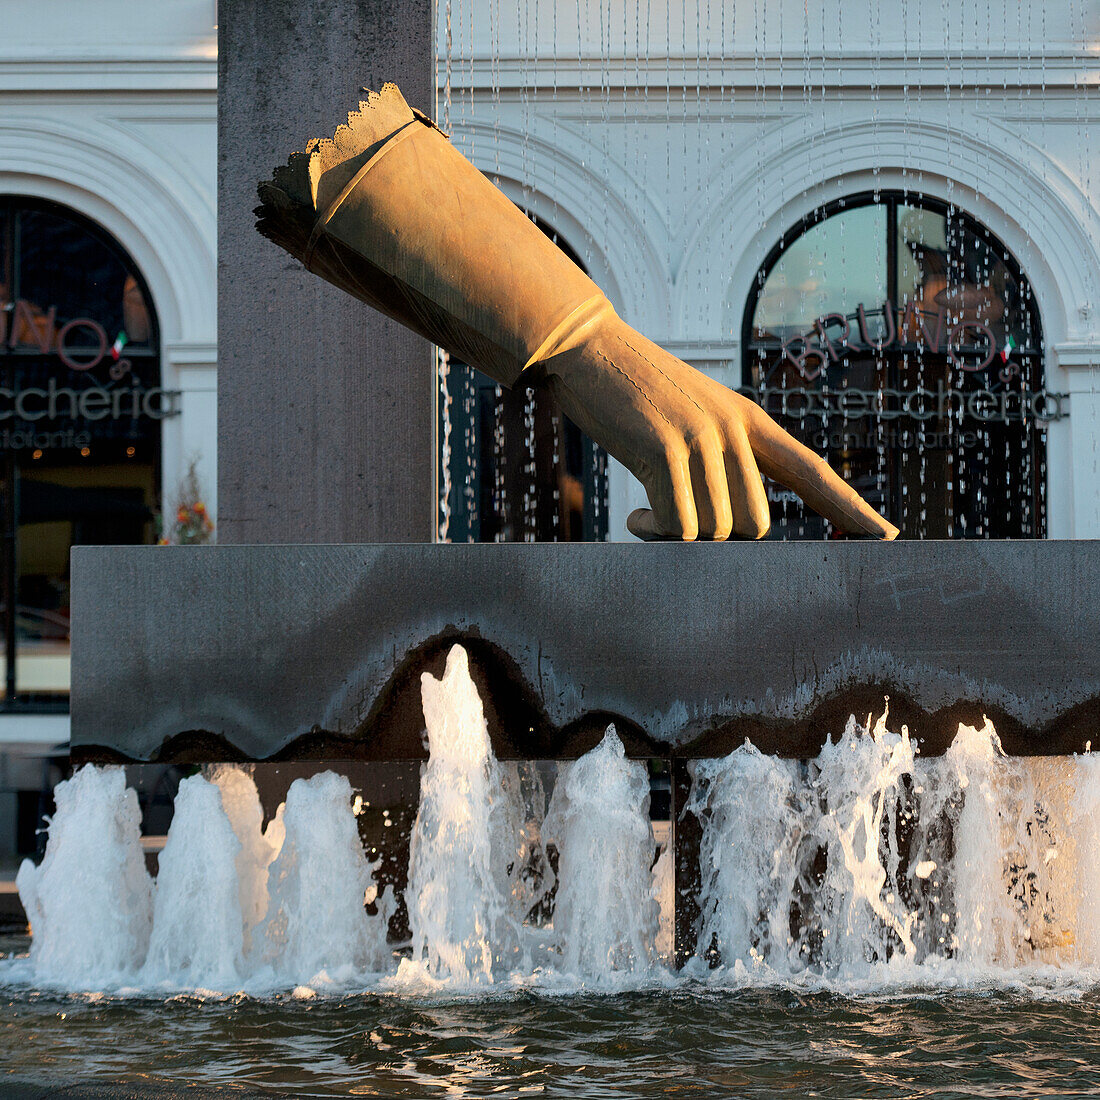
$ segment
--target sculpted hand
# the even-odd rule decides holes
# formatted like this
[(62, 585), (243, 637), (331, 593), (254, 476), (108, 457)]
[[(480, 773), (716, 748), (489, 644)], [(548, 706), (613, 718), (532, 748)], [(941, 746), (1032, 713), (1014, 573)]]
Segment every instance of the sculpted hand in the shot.
[(646, 490), (652, 510), (638, 509), (627, 519), (630, 532), (643, 539), (667, 538), (723, 540), (732, 536), (758, 540), (770, 527), (770, 512), (761, 473), (793, 490), (811, 507), (847, 533), (892, 540), (899, 531), (872, 508), (819, 457), (784, 431), (755, 403), (702, 374), (628, 327), (609, 308), (571, 339), (569, 346), (543, 361), (546, 382), (568, 416), (638, 477)]
[(258, 229), (321, 276), (392, 317), (508, 387), (544, 382), (577, 425), (627, 466), (645, 485), (653, 511), (638, 510), (627, 523), (640, 538), (761, 538), (769, 528), (769, 508), (760, 474), (781, 482), (844, 531), (892, 540), (898, 533), (818, 457), (779, 428), (757, 405), (689, 367), (620, 321), (603, 292), (421, 114), (413, 111), (393, 84), (367, 96), (330, 139), (311, 142), (259, 186)]

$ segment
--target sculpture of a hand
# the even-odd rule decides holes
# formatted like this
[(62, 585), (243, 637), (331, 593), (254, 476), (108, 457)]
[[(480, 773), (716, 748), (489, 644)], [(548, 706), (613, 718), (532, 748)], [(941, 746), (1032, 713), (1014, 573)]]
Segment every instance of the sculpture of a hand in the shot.
[(548, 385), (569, 417), (642, 480), (653, 508), (632, 514), (629, 529), (641, 538), (759, 538), (768, 531), (769, 509), (761, 473), (784, 484), (845, 532), (887, 539), (899, 533), (820, 459), (783, 430), (757, 405), (683, 363), (622, 322), (598, 287), (446, 140), (430, 120), (409, 108), (394, 84), (370, 94), (331, 140), (313, 142), (261, 186), (258, 229), (323, 277), (393, 317), (505, 385)]

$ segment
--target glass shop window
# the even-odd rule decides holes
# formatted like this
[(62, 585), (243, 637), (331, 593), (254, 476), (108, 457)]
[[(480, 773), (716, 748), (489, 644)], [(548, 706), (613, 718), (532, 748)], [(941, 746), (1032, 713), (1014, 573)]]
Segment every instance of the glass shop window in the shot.
[[(1046, 464), (1048, 424), (1069, 414), (1068, 398), (1045, 389), (1042, 328), (1032, 290), (1016, 259), (990, 231), (957, 207), (901, 192), (854, 195), (818, 210), (784, 236), (759, 270), (743, 322), (743, 392), (755, 398), (790, 432), (826, 459), (910, 538), (1040, 538), (1046, 533)], [(768, 482), (775, 538), (820, 538), (832, 535), (831, 527), (784, 488)]]
[(0, 694), (2, 710), (65, 708), (69, 686), (69, 550), (77, 544), (155, 543), (159, 498), (160, 420), (175, 413), (174, 396), (161, 390), (157, 318), (141, 273), (116, 241), (95, 224), (62, 206), (20, 197), (0, 196), (0, 516), (3, 524), (2, 581), (0, 588), (0, 630), (3, 636)]
[[(469, 365), (441, 355), (437, 373), (439, 509), (438, 530), (442, 542), (598, 541), (607, 539), (607, 454), (563, 414), (549, 393), (532, 387), (508, 391)], [(587, 270), (578, 255), (555, 231), (531, 214), (527, 215), (583, 270)]]

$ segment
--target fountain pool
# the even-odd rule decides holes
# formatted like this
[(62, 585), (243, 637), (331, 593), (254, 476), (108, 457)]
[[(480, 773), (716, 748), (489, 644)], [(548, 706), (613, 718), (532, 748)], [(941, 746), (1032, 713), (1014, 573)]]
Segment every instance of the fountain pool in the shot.
[(102, 998), (4, 994), (0, 1008), (6, 1040), (0, 1058), (6, 1095), (19, 1095), (12, 1082), (23, 1080), (55, 1084), (125, 1082), (135, 1096), (196, 1095), (187, 1085), (226, 1089), (226, 1095), (366, 1096), (723, 1097), (826, 1096), (915, 1097), (1089, 1097), (1097, 1091), (1097, 998), (1092, 994), (1050, 995), (1037, 989), (988, 986), (949, 994), (926, 989), (853, 995), (793, 988), (715, 989), (693, 983), (674, 990), (611, 994), (574, 993), (568, 997), (518, 991), (494, 996), (416, 998), (361, 994), (305, 1001), (292, 999)]

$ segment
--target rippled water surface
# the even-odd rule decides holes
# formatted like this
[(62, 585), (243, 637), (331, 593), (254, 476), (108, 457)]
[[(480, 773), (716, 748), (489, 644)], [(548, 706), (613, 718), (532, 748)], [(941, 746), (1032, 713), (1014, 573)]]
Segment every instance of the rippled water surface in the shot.
[(49, 1084), (131, 1082), (169, 1093), (192, 1084), (308, 1096), (739, 1096), (930, 1097), (1091, 1096), (1100, 1091), (1100, 991), (976, 989), (846, 995), (789, 989), (711, 989), (689, 982), (673, 989), (618, 994), (513, 992), (486, 997), (435, 998), (374, 994), (306, 1000), (206, 999), (192, 995), (159, 999), (0, 991), (0, 1095), (15, 1080)]

